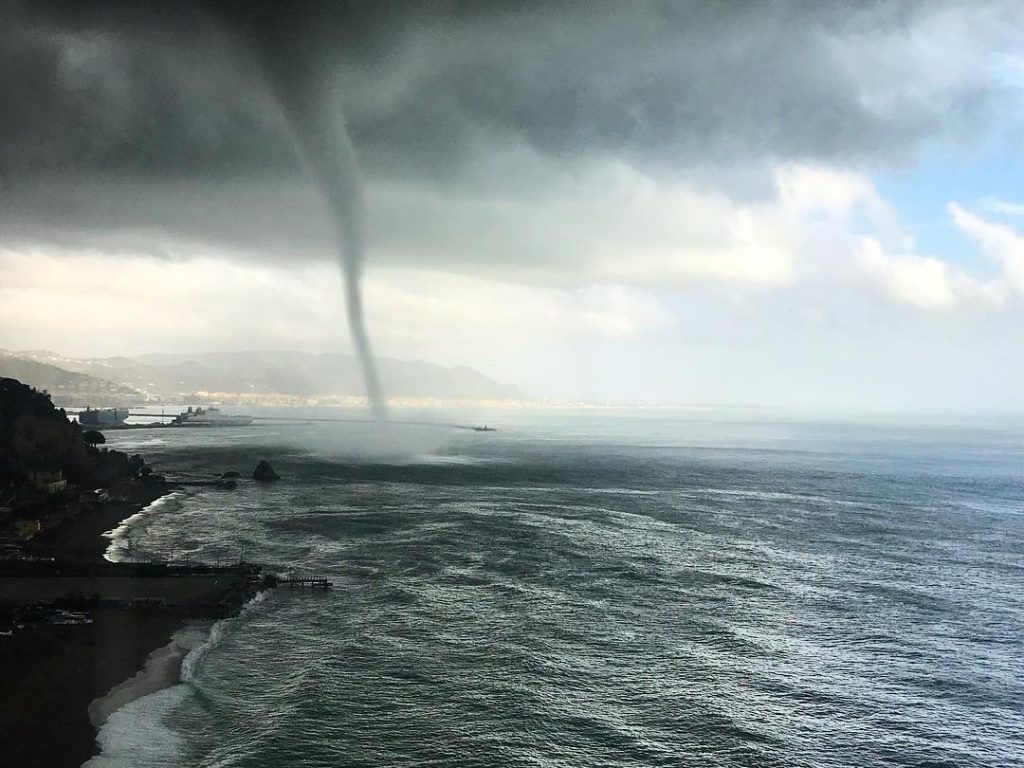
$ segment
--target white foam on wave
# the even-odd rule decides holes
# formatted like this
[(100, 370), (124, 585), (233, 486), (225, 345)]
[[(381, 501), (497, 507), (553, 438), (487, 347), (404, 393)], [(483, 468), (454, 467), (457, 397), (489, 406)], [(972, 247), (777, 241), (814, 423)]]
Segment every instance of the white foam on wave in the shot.
[(103, 696), (96, 699), (89, 705), (89, 716), (94, 725), (102, 726), (111, 714), (135, 700), (179, 682), (181, 665), (185, 655), (208, 636), (208, 629), (205, 625), (189, 624), (175, 632), (167, 645), (152, 652), (147, 659), (142, 669), (130, 678), (115, 686)]
[(167, 441), (158, 437), (151, 437), (140, 439), (122, 439), (118, 441), (117, 448), (123, 450), (134, 449), (144, 447), (152, 447), (162, 445), (166, 445)]
[[(173, 662), (185, 648), (190, 653), (208, 641), (210, 631), (198, 625), (189, 625), (176, 632), (168, 646), (152, 653), (143, 670), (90, 705), (90, 719), (103, 721), (96, 737), (102, 751), (84, 764), (82, 768), (118, 768), (143, 765), (159, 767), (179, 766), (184, 740), (167, 722), (169, 713), (184, 701), (190, 690), (189, 686), (181, 683), (180, 668), (174, 670), (163, 668), (165, 662)], [(123, 701), (127, 702), (112, 711), (108, 709)], [(152, 688), (170, 682), (169, 687)], [(144, 696), (136, 694), (149, 690)]]
[(857, 506), (858, 502), (820, 495), (749, 489), (709, 488), (688, 489), (680, 493), (686, 496), (711, 496), (745, 498), (770, 501), (805, 501), (844, 506)]
[(586, 488), (580, 490), (589, 493), (611, 495), (640, 496), (654, 496), (659, 495), (660, 491), (656, 490), (649, 490), (621, 487), (614, 487), (610, 488), (602, 487), (595, 487), (593, 488)]
[(193, 681), (207, 655), (221, 640), (227, 627), (238, 621), (266, 599), (268, 592), (264, 591), (258, 593), (248, 602), (244, 605), (238, 616), (221, 620), (214, 624), (205, 640), (195, 645), (189, 652), (182, 661), (180, 677), (183, 682), (189, 682)]
[(131, 536), (132, 530), (154, 513), (165, 511), (167, 507), (181, 506), (179, 499), (186, 495), (180, 491), (174, 491), (155, 500), (138, 512), (125, 519), (115, 528), (104, 533), (103, 536), (111, 541), (104, 554), (104, 558), (110, 562), (121, 562), (127, 560), (131, 545)]
[(478, 466), (496, 464), (512, 464), (511, 460), (492, 457), (483, 457), (453, 454), (418, 454), (404, 461), (399, 460), (394, 463), (402, 464), (436, 466), (446, 466), (450, 465), (461, 466)]
[(266, 599), (268, 592), (260, 592), (244, 606), (238, 616), (220, 620), (213, 624), (203, 637), (197, 636), (195, 627), (186, 628), (182, 633), (189, 633), (190, 649), (181, 663), (177, 684), (154, 692), (134, 700), (111, 713), (99, 731), (97, 739), (102, 751), (84, 764), (81, 768), (135, 768), (140, 765), (149, 768), (170, 768), (181, 765), (186, 739), (169, 724), (169, 715), (192, 693), (194, 681), (210, 651), (220, 643), (228, 626), (241, 619)]
[(138, 766), (160, 768), (180, 765), (184, 739), (167, 724), (167, 715), (184, 700), (190, 691), (188, 686), (180, 683), (135, 700), (112, 713), (99, 731), (97, 739), (102, 752), (85, 763), (82, 768), (134, 768)]

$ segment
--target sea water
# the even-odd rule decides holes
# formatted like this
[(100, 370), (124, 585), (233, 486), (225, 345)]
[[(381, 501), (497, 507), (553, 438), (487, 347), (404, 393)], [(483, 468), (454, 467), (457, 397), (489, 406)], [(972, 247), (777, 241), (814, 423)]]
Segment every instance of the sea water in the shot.
[[(712, 420), (674, 414), (511, 412), (490, 416), (500, 431), (483, 433), (445, 428), (330, 424), (108, 433), (110, 446), (140, 451), (169, 478), (206, 479), (232, 469), (244, 474), (237, 491), (187, 487), (154, 512), (138, 516), (114, 538), (116, 556), (260, 562), (278, 573), (326, 575), (336, 586), (331, 592), (272, 590), (233, 619), (222, 622), (185, 659), (181, 684), (134, 702), (113, 715), (100, 736), (104, 752), (94, 765), (225, 766), (1024, 766), (1024, 430), (996, 422), (983, 426), (853, 425), (738, 419)], [(244, 480), (259, 459), (268, 459), (284, 480), (268, 487)]]

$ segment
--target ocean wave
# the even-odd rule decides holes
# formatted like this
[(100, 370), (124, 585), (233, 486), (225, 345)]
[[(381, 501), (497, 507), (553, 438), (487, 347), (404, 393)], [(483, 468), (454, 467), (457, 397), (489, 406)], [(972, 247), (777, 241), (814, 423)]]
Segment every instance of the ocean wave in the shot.
[(512, 460), (495, 457), (484, 457), (455, 454), (421, 454), (410, 457), (407, 463), (414, 465), (439, 466), (478, 466), (500, 464), (513, 464)]
[(207, 627), (201, 624), (189, 624), (175, 632), (167, 645), (154, 651), (147, 659), (142, 669), (133, 676), (110, 690), (103, 696), (94, 700), (89, 707), (89, 717), (95, 726), (101, 727), (113, 713), (138, 699), (179, 682), (181, 665), (185, 655), (207, 637)]
[(143, 522), (152, 515), (159, 512), (163, 513), (180, 509), (182, 499), (186, 494), (181, 491), (175, 491), (155, 500), (138, 512), (125, 519), (115, 528), (102, 534), (111, 541), (104, 555), (104, 559), (110, 562), (122, 562), (129, 559), (133, 546), (132, 532), (141, 527)]
[(791, 501), (810, 502), (843, 506), (858, 506), (864, 502), (841, 499), (835, 497), (812, 494), (750, 489), (706, 488), (700, 488), (688, 489), (682, 492), (683, 496), (700, 498), (706, 496), (745, 498), (767, 501)]
[(122, 562), (129, 559), (134, 543), (132, 536), (147, 518), (158, 512), (168, 512), (181, 509), (181, 500), (186, 496), (180, 489), (173, 492), (150, 503), (131, 516), (124, 519), (117, 527), (107, 531), (103, 534), (103, 538), (112, 540), (103, 554), (103, 559), (112, 562)]
[[(268, 592), (259, 593), (245, 605), (239, 615), (218, 621), (207, 629), (192, 624), (176, 633), (171, 644), (189, 649), (181, 661), (175, 684), (132, 700), (107, 715), (96, 737), (102, 752), (84, 764), (82, 768), (131, 768), (142, 765), (155, 768), (169, 768), (180, 765), (185, 738), (175, 730), (168, 717), (193, 691), (193, 685), (207, 654), (220, 643), (227, 628), (265, 600)], [(131, 684), (145, 674), (141, 673), (126, 683)]]
[(182, 702), (189, 693), (188, 686), (178, 684), (137, 699), (111, 714), (96, 736), (102, 752), (85, 763), (82, 768), (133, 768), (144, 765), (150, 768), (168, 768), (179, 765), (185, 739), (167, 724), (167, 715)]
[(158, 437), (152, 437), (137, 439), (126, 439), (122, 437), (117, 444), (118, 450), (133, 450), (139, 448), (143, 448), (167, 445), (167, 441)]
[(261, 591), (245, 604), (237, 616), (220, 620), (214, 624), (205, 640), (195, 645), (184, 658), (181, 666), (180, 679), (187, 683), (194, 681), (205, 659), (211, 650), (219, 644), (222, 639), (227, 628), (238, 621), (260, 604), (265, 601), (269, 592)]
[(82, 768), (132, 768), (138, 764), (158, 768), (179, 765), (184, 739), (167, 722), (167, 717), (188, 695), (189, 687), (180, 683), (181, 657), (208, 641), (208, 628), (193, 623), (175, 632), (169, 644), (151, 654), (143, 670), (89, 705), (90, 718), (101, 725), (96, 738), (102, 752), (85, 763)]
[[(174, 764), (129, 731), (117, 745), (114, 720), (137, 711), (144, 728), (170, 726), (182, 738), (178, 760), (189, 765), (334, 765), (341, 762), (523, 764), (558, 763), (570, 743), (577, 764), (879, 765), (897, 755), (909, 764), (984, 766), (1015, 764), (1017, 755), (1021, 570), (1019, 517), (993, 509), (1020, 499), (1021, 484), (919, 474), (918, 465), (894, 465), (879, 479), (838, 467), (834, 459), (768, 459), (762, 468), (722, 451), (704, 463), (619, 449), (570, 450), (549, 463), (535, 441), (497, 446), (514, 460), (506, 471), (455, 468), (394, 470), (387, 464), (345, 464), (267, 453), (289, 478), (273, 490), (246, 485), (232, 495), (197, 492), (182, 511), (139, 526), (135, 535), (149, 549), (238, 547), (283, 571), (333, 574), (339, 588), (315, 596), (278, 593), (249, 605), (247, 618), (221, 621), (182, 662), (183, 698), (160, 719), (151, 712), (163, 699), (143, 699), (117, 712), (101, 740), (114, 757), (137, 750), (118, 762), (93, 762), (93, 768)], [(200, 454), (184, 448), (177, 468), (242, 466), (251, 455), (231, 452)]]

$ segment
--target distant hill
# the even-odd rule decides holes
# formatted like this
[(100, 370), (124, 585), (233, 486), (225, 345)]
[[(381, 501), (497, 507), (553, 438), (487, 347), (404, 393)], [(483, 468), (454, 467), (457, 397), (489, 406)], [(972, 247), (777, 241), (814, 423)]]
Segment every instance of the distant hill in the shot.
[(117, 384), (107, 379), (65, 369), (55, 365), (0, 352), (0, 376), (15, 379), (39, 390), (49, 391), (54, 403), (61, 405), (83, 405), (94, 404), (107, 406), (137, 404), (145, 401), (145, 396), (131, 387)]
[[(66, 358), (44, 350), (10, 353), (27, 361), (117, 384), (150, 396), (168, 400), (199, 392), (230, 393), (258, 395), (281, 395), (302, 398), (359, 397), (364, 394), (363, 380), (357, 362), (352, 356), (337, 354), (311, 354), (295, 352), (249, 352), (182, 354), (150, 354), (128, 357), (98, 358)], [(424, 362), (379, 358), (378, 365), (385, 392), (391, 398), (432, 398), (452, 400), (524, 400), (529, 398), (516, 387), (498, 383), (471, 368), (463, 367), (448, 368)]]

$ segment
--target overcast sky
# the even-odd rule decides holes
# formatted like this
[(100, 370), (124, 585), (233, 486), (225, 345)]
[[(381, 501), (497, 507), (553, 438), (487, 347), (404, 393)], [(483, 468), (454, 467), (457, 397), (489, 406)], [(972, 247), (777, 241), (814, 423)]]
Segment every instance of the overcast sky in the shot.
[(291, 3), (135, 3), (8, 2), (0, 2), (0, 348), (47, 348), (66, 355), (243, 349), (349, 350), (341, 283), (326, 207), (302, 168), (290, 129), (260, 66), (267, 56), (314, 62), (308, 69), (343, 106), (364, 179), (368, 220), (364, 302), (377, 353), (471, 367), (539, 395), (563, 398), (908, 410), (1024, 410), (1024, 3), (979, 0), (912, 2), (545, 2)]

